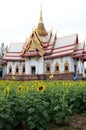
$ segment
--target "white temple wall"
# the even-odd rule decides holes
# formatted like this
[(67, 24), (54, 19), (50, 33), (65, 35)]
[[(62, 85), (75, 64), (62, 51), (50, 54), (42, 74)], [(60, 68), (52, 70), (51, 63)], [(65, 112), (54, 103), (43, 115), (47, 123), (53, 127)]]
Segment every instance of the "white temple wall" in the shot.
[[(66, 56), (66, 57), (57, 58), (53, 59), (45, 60), (44, 69), (45, 74), (46, 72), (46, 64), (49, 63), (50, 63), (51, 67), (50, 65), (51, 72), (53, 75), (55, 68), (55, 64), (58, 63), (59, 65), (59, 71), (60, 73), (64, 73), (64, 64), (67, 63), (69, 64), (69, 72), (75, 71), (74, 70), (72, 67), (74, 63), (73, 62), (71, 57), (70, 56)], [(71, 63), (71, 61), (72, 61), (72, 62)]]
[(84, 70), (84, 65), (83, 61), (79, 59), (80, 60), (74, 59), (72, 61), (71, 59), (72, 67), (72, 72), (74, 72), (74, 67), (76, 64), (76, 73), (79, 74), (83, 74), (84, 72), (83, 68)]
[(11, 64), (12, 68), (12, 75), (13, 73), (13, 68), (14, 70), (13, 66), (13, 62), (9, 61), (7, 63), (7, 75), (9, 72), (9, 68)]
[(60, 67), (61, 73), (64, 73), (64, 66), (66, 62), (69, 66), (69, 72), (71, 72), (71, 57), (69, 56), (65, 56), (67, 57), (62, 57), (60, 60)]
[(53, 74), (55, 71), (55, 64), (58, 63), (59, 67), (59, 71), (60, 73), (64, 73), (64, 64), (67, 63), (69, 64), (69, 72), (74, 72), (73, 63), (74, 65), (72, 58), (70, 56), (66, 56), (66, 57), (57, 58), (53, 59), (45, 60), (44, 67), (44, 71), (46, 74), (46, 64), (49, 63), (50, 63), (51, 73)]
[[(71, 72), (74, 72), (75, 74), (75, 70), (77, 74), (78, 68), (78, 64), (77, 59), (72, 59), (71, 57)], [(74, 67), (76, 66), (76, 71)]]
[(79, 73), (84, 75), (84, 62), (83, 64), (82, 60), (73, 59), (72, 58), (71, 56), (67, 56), (59, 58), (51, 59), (44, 60), (43, 57), (38, 58), (34, 57), (30, 58), (31, 59), (27, 58), (26, 59), (24, 63), (24, 61), (20, 62), (18, 62), (8, 61), (7, 66), (3, 68), (3, 75), (9, 74), (9, 68), (11, 65), (12, 69), (12, 75), (15, 75), (16, 66), (19, 66), (19, 75), (22, 75), (23, 65), (25, 65), (25, 74), (31, 74), (31, 67), (33, 67), (33, 65), (36, 69), (35, 72), (36, 70), (35, 74), (42, 74), (46, 73), (46, 67), (47, 63), (50, 63), (50, 70), (51, 74), (54, 74), (55, 72), (55, 64), (58, 63), (59, 65), (59, 71), (60, 73), (64, 73), (64, 64), (67, 63), (69, 64), (69, 72), (73, 72), (75, 71), (74, 68), (75, 70), (74, 66), (76, 65), (76, 73)]
[(33, 67), (33, 65), (36, 69), (35, 75), (36, 74), (43, 74), (43, 58), (42, 57), (35, 59), (37, 58), (33, 57), (29, 59), (26, 59), (25, 62), (26, 74), (31, 74), (31, 67)]
[(25, 61), (25, 74), (28, 74), (26, 75), (30, 74), (30, 63), (29, 58), (26, 58)]
[(84, 61), (83, 64), (83, 77), (86, 78), (86, 65)]
[(39, 58), (37, 65), (37, 70), (38, 68), (37, 73), (39, 74), (43, 74), (44, 72), (44, 60), (42, 56), (41, 58)]
[(82, 74), (83, 72), (83, 65), (82, 60), (79, 59), (78, 62), (78, 73)]
[(85, 70), (84, 62), (82, 62), (82, 71), (83, 77), (86, 77)]
[(61, 73), (64, 73), (64, 67), (65, 63), (68, 63), (69, 67), (69, 72), (73, 71), (72, 70), (71, 60), (73, 59), (69, 56), (64, 56), (66, 57), (62, 57), (61, 60)]
[(23, 74), (22, 73), (22, 68), (25, 63), (26, 62), (15, 62), (11, 61), (7, 63), (7, 74), (9, 74), (9, 68), (11, 65), (12, 69), (12, 75), (15, 75), (15, 70), (17, 65), (19, 68), (19, 75)]
[(61, 72), (61, 62), (61, 58), (55, 58), (57, 59), (53, 59), (52, 67), (53, 69), (52, 68), (52, 73), (54, 73), (55, 69), (55, 64), (58, 63), (60, 67), (59, 69), (60, 69), (59, 71)]

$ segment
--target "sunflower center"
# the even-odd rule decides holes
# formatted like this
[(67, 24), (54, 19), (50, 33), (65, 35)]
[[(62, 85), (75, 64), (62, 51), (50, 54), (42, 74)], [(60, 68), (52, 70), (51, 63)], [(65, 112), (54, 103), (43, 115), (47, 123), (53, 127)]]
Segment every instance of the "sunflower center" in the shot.
[(41, 86), (40, 85), (39, 90), (42, 90), (43, 88), (43, 86)]

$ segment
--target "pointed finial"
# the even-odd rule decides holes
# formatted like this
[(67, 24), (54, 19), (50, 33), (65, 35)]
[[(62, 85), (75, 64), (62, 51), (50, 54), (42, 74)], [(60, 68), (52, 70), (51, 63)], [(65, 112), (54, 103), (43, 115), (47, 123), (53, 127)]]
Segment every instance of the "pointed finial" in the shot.
[(37, 33), (42, 36), (48, 35), (47, 34), (47, 32), (45, 28), (43, 23), (42, 12), (42, 0), (41, 0), (40, 9), (40, 15), (39, 22), (37, 28)]
[(39, 23), (43, 23), (42, 14), (42, 0), (41, 0), (40, 7), (40, 16)]

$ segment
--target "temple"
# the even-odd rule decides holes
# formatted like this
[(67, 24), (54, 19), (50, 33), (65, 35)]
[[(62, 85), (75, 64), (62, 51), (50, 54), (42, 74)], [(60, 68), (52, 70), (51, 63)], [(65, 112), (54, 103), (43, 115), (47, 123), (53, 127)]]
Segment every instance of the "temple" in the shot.
[(53, 79), (67, 79), (69, 80), (74, 78), (72, 77), (76, 74), (78, 75), (78, 79), (82, 79), (83, 78), (85, 74), (84, 67), (84, 61), (86, 61), (86, 47), (85, 43), (79, 43), (78, 36), (78, 34), (75, 34), (62, 37), (58, 37), (58, 35), (57, 34), (52, 32), (52, 30), (48, 31), (45, 28), (43, 21), (42, 12), (42, 8), (40, 8), (40, 14), (39, 21), (37, 27), (33, 29), (31, 34), (29, 38), (23, 43), (11, 43), (10, 46), (4, 56), (3, 59), (2, 66), (3, 64), (3, 78), (6, 79), (11, 79), (14, 77), (13, 76), (18, 80), (44, 80), (49, 79), (49, 75), (53, 75)]

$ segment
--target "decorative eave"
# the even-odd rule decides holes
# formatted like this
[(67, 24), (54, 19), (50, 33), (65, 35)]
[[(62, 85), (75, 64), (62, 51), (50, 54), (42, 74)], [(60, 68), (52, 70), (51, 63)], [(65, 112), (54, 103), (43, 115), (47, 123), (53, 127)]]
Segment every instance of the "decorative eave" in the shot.
[(21, 53), (19, 52), (8, 52), (4, 55), (3, 60), (4, 61), (25, 61), (25, 58), (21, 56)]
[(86, 51), (84, 51), (82, 56), (81, 59), (82, 60), (86, 61)]
[(64, 46), (63, 46), (56, 48), (52, 47), (54, 48), (50, 50), (52, 50), (50, 54), (51, 55), (47, 55), (43, 58), (45, 59), (49, 59), (52, 58), (50, 59), (57, 58), (58, 58), (62, 56), (67, 56), (72, 54), (74, 49), (75, 43), (70, 45)]
[(47, 49), (46, 47), (45, 55), (49, 55), (52, 54), (52, 50), (53, 51), (56, 40), (57, 38), (55, 33), (54, 39), (52, 43), (53, 44), (48, 45)]
[(21, 55), (24, 56), (29, 55), (27, 56), (32, 56), (33, 55), (34, 56), (40, 54), (38, 55), (43, 56), (45, 52), (43, 46), (41, 45), (41, 41), (39, 37), (36, 32), (36, 29), (34, 29), (29, 39), (26, 43), (22, 51)]
[(77, 46), (79, 45), (78, 43), (73, 53), (72, 57), (75, 58), (83, 59), (84, 57), (84, 53), (85, 43), (84, 43), (82, 48), (78, 49), (77, 50)]

